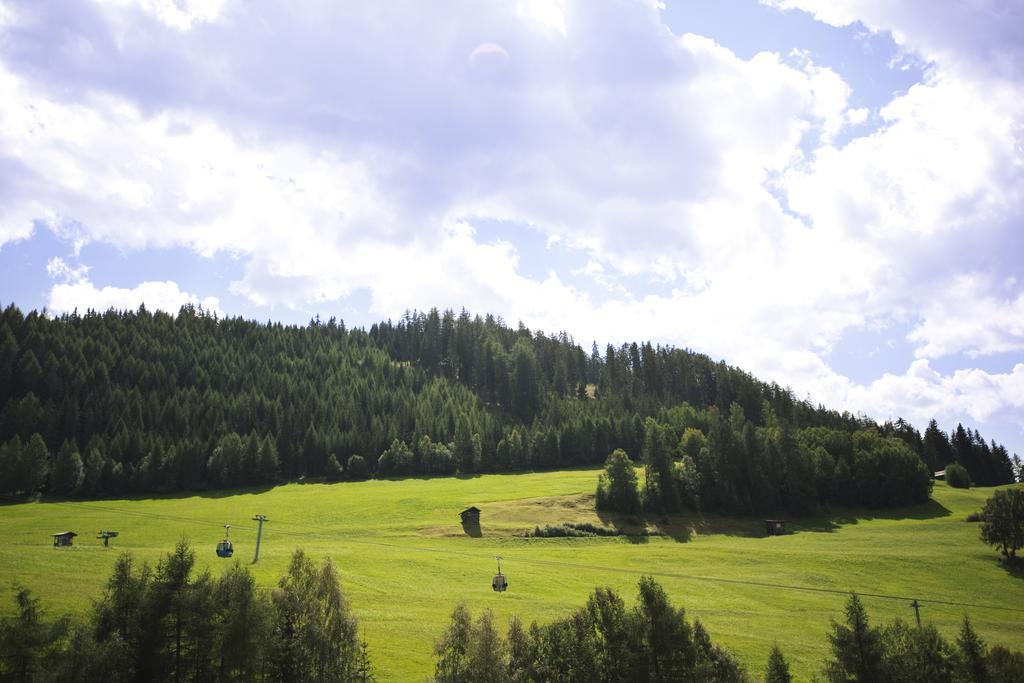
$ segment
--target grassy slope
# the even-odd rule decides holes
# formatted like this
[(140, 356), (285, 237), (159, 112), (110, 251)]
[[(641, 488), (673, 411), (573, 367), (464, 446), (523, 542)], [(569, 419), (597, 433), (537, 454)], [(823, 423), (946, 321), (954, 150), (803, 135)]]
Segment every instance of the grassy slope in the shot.
[[(613, 586), (632, 602), (640, 573), (654, 573), (674, 600), (707, 625), (716, 641), (732, 648), (756, 676), (760, 674), (772, 643), (779, 643), (801, 681), (821, 669), (830, 617), (840, 617), (844, 596), (694, 578), (706, 577), (907, 596), (1024, 608), (1024, 579), (1000, 568), (994, 552), (978, 540), (978, 525), (964, 522), (965, 515), (980, 508), (992, 490), (959, 491), (938, 484), (931, 504), (893, 513), (852, 512), (790, 524), (792, 535), (761, 539), (761, 520), (678, 517), (660, 527), (670, 535), (638, 543), (623, 538), (531, 539), (515, 535), (539, 523), (599, 520), (592, 508), (595, 470), (532, 474), (281, 486), (265, 492), (74, 503), (35, 503), (0, 506), (0, 574), (5, 584), (17, 581), (40, 594), (50, 614), (85, 610), (100, 591), (121, 549), (153, 563), (183, 536), (197, 545), (199, 566), (219, 570), (227, 565), (213, 554), (221, 523), (232, 522), (238, 558), (250, 562), (255, 536), (253, 513), (269, 515), (260, 562), (254, 570), (261, 585), (270, 586), (283, 574), (291, 551), (300, 545), (315, 557), (330, 555), (341, 570), (343, 582), (383, 680), (422, 680), (432, 669), (432, 647), (456, 602), (464, 599), (473, 610), (492, 608), (501, 624), (514, 612), (526, 621), (558, 619), (581, 605), (595, 585)], [(921, 613), (952, 638), (965, 610), (988, 641), (1024, 650), (1024, 612), (925, 604)], [(906, 600), (864, 598), (874, 619), (914, 618)], [(457, 512), (472, 503), (482, 507), (482, 537), (468, 537), (458, 523)], [(511, 590), (500, 596), (489, 589), (496, 554), (502, 555)], [(67, 529), (83, 534), (73, 549), (50, 548), (48, 534)], [(93, 537), (99, 528), (120, 530), (115, 549), (105, 550)], [(12, 611), (10, 599), (0, 600), (0, 614)]]

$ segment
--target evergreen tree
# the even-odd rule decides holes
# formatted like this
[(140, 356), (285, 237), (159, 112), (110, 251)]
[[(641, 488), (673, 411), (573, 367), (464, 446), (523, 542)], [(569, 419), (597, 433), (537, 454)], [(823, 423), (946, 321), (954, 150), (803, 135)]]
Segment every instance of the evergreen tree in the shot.
[(66, 496), (73, 496), (77, 494), (84, 481), (84, 467), (80, 456), (71, 441), (65, 441), (58, 454), (51, 477), (53, 488), (56, 492)]
[(775, 644), (770, 653), (764, 679), (764, 683), (791, 683), (792, 679), (788, 665), (780, 649)]
[(26, 445), (20, 449), (20, 456), (16, 464), (14, 490), (30, 495), (40, 490), (45, 484), (51, 469), (50, 453), (41, 435), (37, 432), (33, 434)]
[(66, 620), (59, 620), (53, 623), (45, 623), (38, 600), (25, 588), (17, 588), (15, 598), (16, 610), (14, 616), (0, 620), (0, 675), (4, 680), (21, 681), (36, 680), (38, 674), (42, 673), (44, 662), (50, 659), (52, 649), (57, 646), (65, 634), (68, 624)]
[(16, 435), (8, 441), (0, 444), (0, 494), (14, 494), (20, 491), (20, 471), (23, 445), (20, 437)]
[(827, 680), (842, 683), (850, 682), (867, 683), (882, 680), (883, 670), (883, 651), (879, 631), (869, 625), (868, 618), (863, 606), (856, 593), (851, 595), (845, 607), (846, 621), (845, 625), (833, 621), (829, 638), (833, 658), (826, 663), (825, 674)]
[(260, 443), (258, 454), (259, 460), (259, 480), (263, 482), (275, 482), (279, 477), (279, 458), (276, 444), (273, 437), (267, 434)]
[(957, 643), (959, 657), (957, 664), (957, 679), (974, 683), (987, 683), (988, 675), (986, 662), (987, 650), (985, 642), (974, 630), (969, 618), (965, 616), (963, 620)]
[(645, 489), (646, 497), (645, 504), (661, 512), (677, 512), (680, 508), (679, 497), (673, 475), (673, 465), (671, 445), (671, 431), (652, 418), (645, 420), (642, 456), (645, 467)]
[(217, 636), (214, 640), (216, 647), (216, 666), (217, 676), (222, 679), (253, 680), (262, 671), (265, 657), (265, 644), (270, 638), (271, 615), (267, 604), (259, 597), (254, 577), (250, 571), (236, 563), (217, 581), (214, 598), (217, 610), (216, 623)]

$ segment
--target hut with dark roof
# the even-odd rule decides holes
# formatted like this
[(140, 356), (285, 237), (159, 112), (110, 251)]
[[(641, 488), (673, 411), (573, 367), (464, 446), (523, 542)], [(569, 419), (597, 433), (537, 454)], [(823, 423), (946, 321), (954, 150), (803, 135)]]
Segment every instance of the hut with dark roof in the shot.
[(461, 520), (464, 525), (479, 525), (481, 510), (475, 506), (471, 506), (460, 513)]
[(73, 539), (78, 535), (72, 531), (63, 532), (52, 534), (53, 542), (54, 547), (65, 547), (73, 545)]

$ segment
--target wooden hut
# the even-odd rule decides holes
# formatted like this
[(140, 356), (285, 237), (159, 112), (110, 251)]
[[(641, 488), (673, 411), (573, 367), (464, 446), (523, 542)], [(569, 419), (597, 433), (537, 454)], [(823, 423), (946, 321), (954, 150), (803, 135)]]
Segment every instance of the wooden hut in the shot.
[(463, 525), (473, 525), (478, 526), (480, 521), (480, 514), (481, 510), (475, 506), (471, 506), (460, 513), (461, 520)]
[(786, 534), (785, 520), (765, 520), (766, 528), (766, 533), (768, 536), (777, 535), (782, 535)]
[(72, 531), (67, 531), (58, 533), (52, 534), (53, 542), (54, 547), (65, 547), (73, 545), (73, 538), (78, 535)]

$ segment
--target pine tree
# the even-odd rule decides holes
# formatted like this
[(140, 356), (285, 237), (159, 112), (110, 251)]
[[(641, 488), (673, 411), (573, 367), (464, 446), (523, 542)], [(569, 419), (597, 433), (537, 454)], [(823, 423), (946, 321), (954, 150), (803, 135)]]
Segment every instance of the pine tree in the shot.
[(791, 683), (792, 679), (788, 665), (780, 649), (775, 644), (770, 653), (764, 679), (765, 683)]
[(44, 486), (51, 469), (50, 453), (41, 435), (37, 432), (33, 434), (26, 445), (22, 448), (16, 469), (15, 484), (14, 489), (28, 495), (34, 494)]
[(52, 479), (53, 488), (56, 492), (66, 496), (73, 496), (77, 494), (84, 481), (84, 469), (81, 457), (72, 442), (66, 440), (60, 450), (56, 459), (51, 479)]
[(37, 674), (43, 672), (42, 663), (49, 658), (50, 650), (63, 636), (67, 629), (67, 620), (62, 620), (49, 624), (44, 621), (38, 598), (33, 597), (28, 589), (18, 588), (15, 595), (16, 611), (14, 616), (0, 620), (0, 672), (6, 680), (27, 681), (36, 680)]
[(832, 659), (826, 663), (825, 674), (827, 680), (837, 682), (871, 683), (882, 679), (883, 650), (878, 630), (870, 627), (867, 615), (861, 602), (856, 594), (851, 594), (846, 606), (846, 625), (832, 621), (831, 632), (828, 636), (832, 651)]
[(969, 618), (965, 616), (963, 620), (957, 643), (959, 654), (958, 670), (958, 679), (974, 683), (985, 683), (988, 679), (986, 661), (986, 654), (987, 650), (985, 642), (974, 630)]

